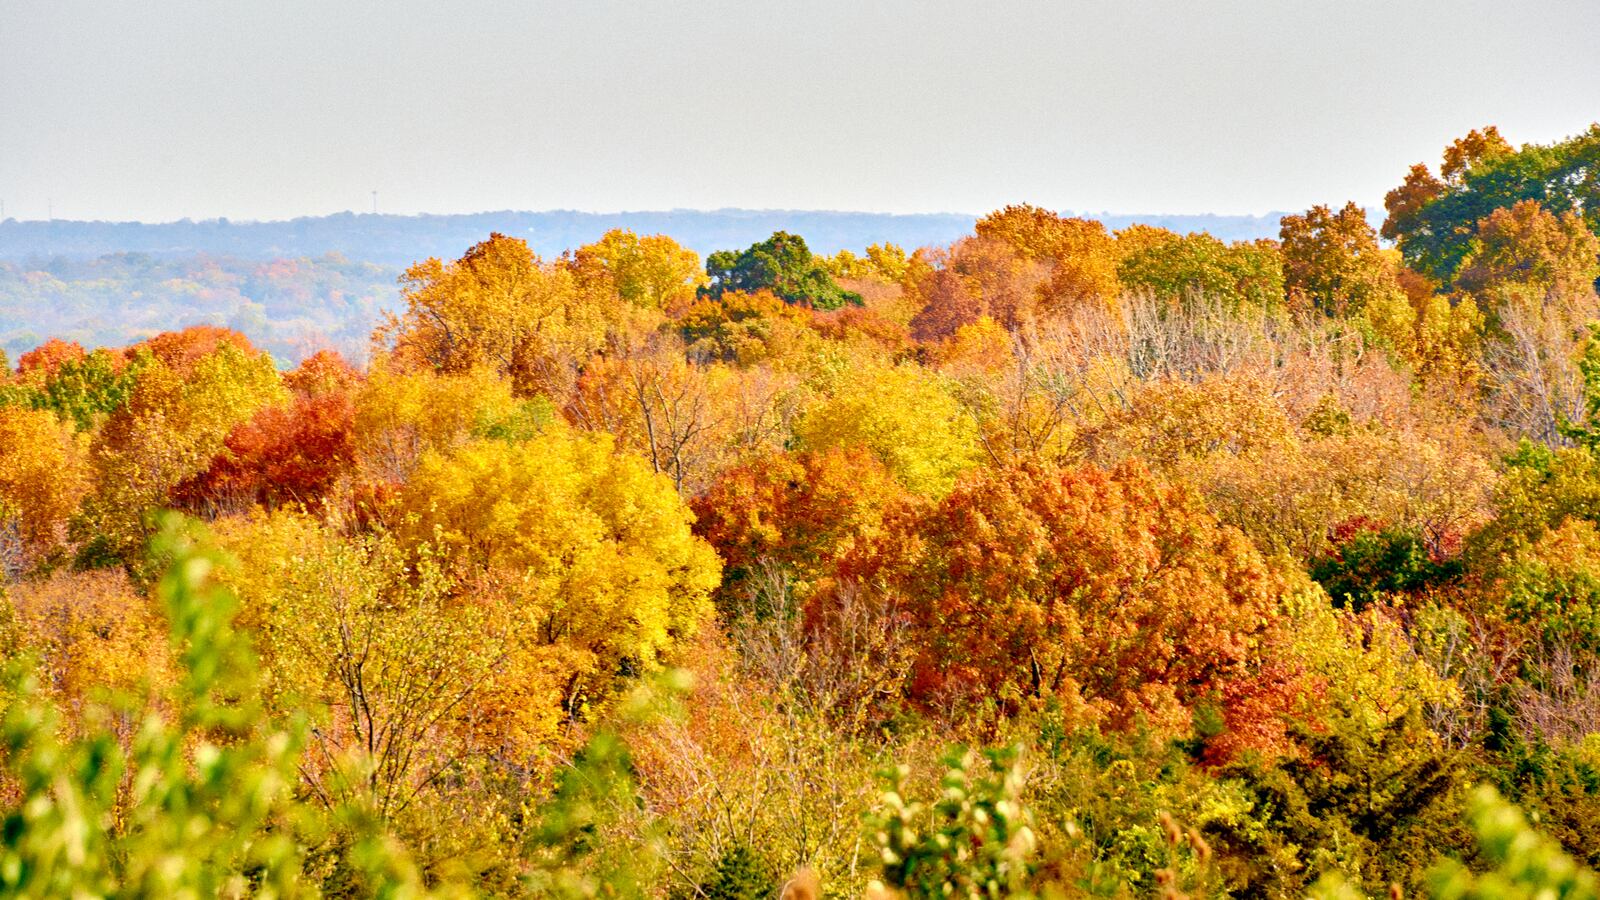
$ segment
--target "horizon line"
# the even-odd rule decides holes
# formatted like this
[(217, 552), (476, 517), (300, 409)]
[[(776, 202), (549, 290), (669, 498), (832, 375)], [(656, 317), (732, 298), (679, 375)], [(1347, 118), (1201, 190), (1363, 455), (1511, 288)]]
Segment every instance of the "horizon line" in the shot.
[[(274, 219), (238, 218), (219, 216), (202, 218), (184, 217), (166, 220), (49, 218), (20, 219), (13, 216), (0, 220), (0, 226), (70, 224), (161, 226), (176, 225), (271, 225), (332, 218), (383, 219), (467, 218), (500, 215), (540, 215), (563, 214), (600, 217), (640, 215), (687, 214), (814, 214), (848, 216), (874, 216), (894, 218), (980, 218), (988, 213), (946, 211), (932, 212), (892, 212), (862, 209), (759, 207), (721, 207), (711, 208), (674, 207), (661, 209), (585, 210), (571, 208), (482, 210), (469, 212), (372, 213), (347, 210)], [(1059, 214), (1081, 218), (1124, 217), (1206, 218), (1229, 219), (1265, 219), (1290, 214), (1292, 210), (1276, 209), (1259, 212), (1183, 212), (1161, 211), (1131, 212), (1063, 208), (1050, 210)]]

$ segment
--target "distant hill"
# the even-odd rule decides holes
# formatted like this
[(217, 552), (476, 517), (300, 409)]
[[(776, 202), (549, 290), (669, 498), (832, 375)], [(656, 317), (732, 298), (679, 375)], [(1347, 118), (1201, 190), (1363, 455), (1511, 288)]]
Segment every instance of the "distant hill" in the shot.
[[(59, 256), (85, 260), (129, 251), (173, 258), (208, 254), (242, 259), (317, 258), (334, 252), (352, 260), (397, 267), (431, 256), (453, 258), (494, 230), (523, 238), (540, 254), (548, 257), (592, 241), (611, 228), (622, 227), (641, 233), (666, 233), (705, 256), (714, 250), (742, 248), (783, 229), (802, 235), (816, 252), (831, 254), (843, 248), (859, 250), (872, 243), (894, 242), (908, 249), (949, 242), (971, 232), (975, 217), (962, 214), (891, 214), (854, 212), (722, 209), (592, 213), (569, 211), (516, 212), (405, 216), (344, 213), (284, 221), (236, 222), (224, 219), (162, 223), (75, 221), (0, 221), (0, 260), (39, 261)], [(1203, 230), (1227, 241), (1277, 236), (1279, 214), (1250, 216), (1078, 213), (1101, 220), (1114, 230), (1138, 221), (1183, 232)]]
[(385, 312), (398, 306), (397, 267), (352, 261), (340, 256), (248, 260), (205, 254), (165, 257), (141, 253), (121, 253), (83, 259), (57, 255), (41, 262), (21, 263), (0, 260), (0, 348), (14, 363), (18, 355), (53, 336), (90, 346), (120, 346), (164, 331), (196, 324), (216, 324), (236, 329), (288, 365), (319, 349), (334, 348), (357, 360), (364, 358), (370, 333)]
[[(974, 217), (955, 214), (901, 215), (843, 212), (728, 209), (597, 214), (565, 211), (406, 216), (341, 214), (274, 222), (186, 221), (156, 224), (70, 221), (0, 221), (0, 351), (14, 358), (51, 335), (93, 346), (125, 344), (166, 330), (204, 322), (236, 328), (287, 365), (322, 347), (333, 347), (359, 361), (366, 353), (370, 331), (384, 313), (399, 307), (397, 278), (406, 265), (428, 257), (453, 258), (494, 231), (522, 237), (545, 257), (591, 242), (611, 228), (626, 227), (640, 233), (666, 233), (705, 256), (714, 250), (744, 248), (782, 229), (803, 235), (814, 251), (828, 254), (887, 241), (909, 248), (947, 244), (973, 231)], [(1114, 230), (1139, 221), (1183, 232), (1204, 230), (1229, 241), (1276, 235), (1279, 216), (1195, 216), (1083, 214), (1103, 221)]]

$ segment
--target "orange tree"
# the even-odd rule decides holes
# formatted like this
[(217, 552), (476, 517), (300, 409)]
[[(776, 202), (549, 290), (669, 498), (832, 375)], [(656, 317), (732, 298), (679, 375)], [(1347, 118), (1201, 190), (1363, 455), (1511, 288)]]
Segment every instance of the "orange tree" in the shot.
[(790, 589), (802, 595), (829, 573), (840, 554), (880, 531), (886, 510), (910, 498), (883, 465), (863, 447), (852, 447), (810, 452), (774, 454), (760, 457), (725, 473), (707, 493), (691, 502), (696, 516), (695, 530), (717, 550), (724, 563), (724, 578), (719, 600), (724, 608), (747, 592), (764, 586), (760, 579), (775, 574)]
[(910, 689), (914, 699), (932, 704), (983, 696), (1015, 709), (1036, 699), (1054, 699), (1117, 728), (1142, 720), (1164, 732), (1180, 732), (1188, 726), (1196, 702), (1216, 695), (1226, 682), (1243, 677), (1273, 621), (1283, 583), (1241, 533), (1218, 523), (1189, 492), (1160, 481), (1137, 462), (1108, 471), (1032, 465), (986, 472), (965, 480), (942, 502), (922, 508), (906, 507), (892, 517), (882, 540), (841, 562), (840, 577), (868, 589), (908, 624), (917, 655)]
[(1052, 267), (1049, 281), (1040, 291), (1041, 312), (1061, 312), (1090, 302), (1115, 303), (1120, 287), (1117, 274), (1118, 257), (1115, 240), (1099, 221), (1067, 217), (1029, 205), (1015, 205), (992, 213), (976, 223), (975, 230), (979, 237), (1006, 243), (1025, 259), (1042, 261)]
[(262, 408), (252, 418), (235, 426), (206, 470), (172, 489), (172, 500), (189, 508), (215, 512), (254, 503), (273, 506), (289, 503), (319, 504), (342, 478), (350, 474), (356, 462), (353, 429), (355, 391), (360, 376), (337, 355), (326, 351), (312, 356), (283, 378), (293, 397), (287, 402)]

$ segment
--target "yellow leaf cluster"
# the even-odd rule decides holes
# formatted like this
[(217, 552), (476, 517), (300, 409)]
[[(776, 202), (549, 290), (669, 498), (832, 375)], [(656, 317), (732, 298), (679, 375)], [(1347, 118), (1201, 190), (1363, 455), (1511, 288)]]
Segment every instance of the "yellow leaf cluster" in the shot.
[(432, 547), (460, 578), (477, 581), (508, 604), (525, 647), (558, 645), (568, 650), (572, 683), (565, 702), (575, 703), (585, 691), (601, 695), (610, 676), (621, 669), (646, 670), (656, 667), (677, 641), (697, 631), (711, 611), (710, 594), (719, 582), (720, 566), (711, 548), (690, 532), (691, 515), (670, 482), (637, 457), (615, 452), (610, 438), (553, 425), (523, 444), (474, 441), (447, 453), (428, 451), (397, 499), (402, 544), (414, 551)]

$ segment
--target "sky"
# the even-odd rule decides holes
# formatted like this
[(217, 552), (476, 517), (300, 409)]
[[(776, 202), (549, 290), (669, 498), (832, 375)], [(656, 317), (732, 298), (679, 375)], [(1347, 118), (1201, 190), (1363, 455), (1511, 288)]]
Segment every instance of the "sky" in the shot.
[(232, 0), (0, 0), (0, 200), (8, 217), (163, 221), (184, 218), (277, 219), (355, 209), (398, 213), (567, 208), (595, 211), (727, 207), (978, 213), (1017, 201), (1077, 212), (1256, 214), (1352, 200), (1374, 207), (1414, 161), (1436, 163), (1444, 145), (1472, 128), (1494, 122), (1513, 143), (1555, 141), (1600, 120), (1600, 2), (1407, 2), (1403, 0), (1043, 0), (1036, 2), (925, 0), (694, 0), (425, 0)]

